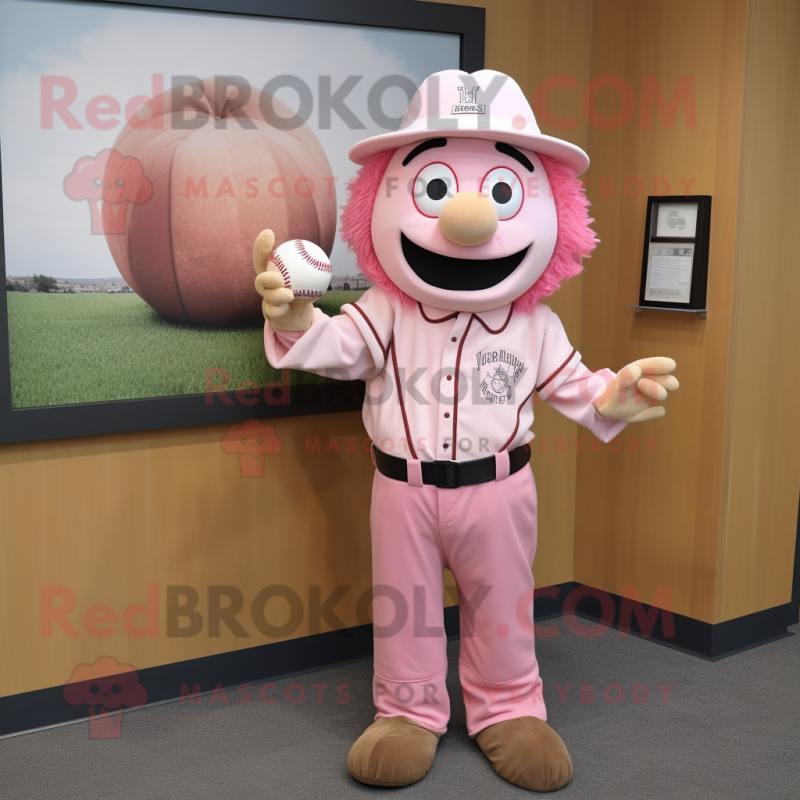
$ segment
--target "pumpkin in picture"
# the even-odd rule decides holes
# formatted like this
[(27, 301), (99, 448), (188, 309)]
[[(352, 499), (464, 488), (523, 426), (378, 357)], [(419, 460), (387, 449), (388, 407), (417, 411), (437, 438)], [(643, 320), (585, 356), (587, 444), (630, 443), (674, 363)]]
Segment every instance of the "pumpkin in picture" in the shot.
[[(162, 316), (175, 321), (208, 326), (233, 325), (262, 320), (261, 299), (253, 287), (252, 243), (266, 226), (274, 230), (277, 243), (296, 238), (310, 240), (330, 254), (334, 241), (336, 214), (334, 181), (326, 155), (313, 132), (290, 108), (271, 96), (234, 78), (209, 78), (175, 87), (152, 98), (133, 115), (118, 136), (112, 148), (123, 157), (135, 157), (152, 186), (152, 195), (143, 203), (104, 208), (106, 239), (117, 267), (131, 288)], [(124, 219), (110, 219), (117, 211)]]

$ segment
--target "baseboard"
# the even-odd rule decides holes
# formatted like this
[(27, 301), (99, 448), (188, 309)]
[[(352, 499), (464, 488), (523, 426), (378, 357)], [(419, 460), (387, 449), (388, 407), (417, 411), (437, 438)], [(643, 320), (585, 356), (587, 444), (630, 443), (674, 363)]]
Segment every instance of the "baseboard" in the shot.
[[(138, 680), (147, 690), (147, 706), (176, 701), (188, 691), (207, 695), (220, 687), (227, 689), (267, 682), (367, 659), (372, 657), (372, 625), (360, 626), (138, 670)], [(674, 613), (671, 623), (662, 610), (641, 606), (641, 614), (655, 620), (652, 629), (643, 630), (636, 613), (630, 615), (630, 633), (711, 660), (716, 660), (788, 635), (787, 626), (794, 623), (791, 603), (714, 625)], [(0, 738), (89, 719), (87, 706), (71, 706), (65, 699), (62, 685), (0, 698)], [(588, 590), (573, 581), (542, 589), (534, 599), (534, 619), (539, 623), (562, 615), (565, 601), (577, 589)], [(590, 622), (601, 621), (619, 629), (622, 598), (613, 594), (594, 592), (607, 596), (605, 615), (597, 596), (582, 597), (574, 606), (575, 614)], [(450, 640), (459, 636), (459, 606), (445, 608), (445, 631)], [(613, 619), (609, 612), (613, 603)]]
[[(147, 707), (180, 699), (182, 686), (191, 691), (198, 687), (201, 694), (207, 694), (219, 686), (227, 689), (248, 684), (256, 684), (370, 658), (373, 652), (371, 624), (339, 630), (137, 670), (139, 681), (147, 690)], [(63, 685), (0, 698), (0, 737), (86, 719), (88, 714), (87, 706), (72, 706), (65, 701)]]
[(798, 519), (796, 533), (793, 573), (791, 608), (790, 614), (793, 621), (792, 624), (800, 621), (800, 507), (798, 513)]
[[(621, 627), (621, 614), (624, 602), (622, 596), (597, 590), (597, 596), (591, 595), (580, 599), (574, 607), (576, 615), (593, 623), (602, 622), (617, 630), (622, 629), (626, 632), (710, 661), (717, 661), (755, 647), (792, 635), (786, 628), (797, 621), (793, 616), (793, 604), (789, 603), (716, 624), (709, 623), (679, 614), (664, 611), (645, 604), (639, 604), (639, 613), (626, 613)], [(643, 629), (639, 614), (646, 619), (649, 615), (653, 622)], [(607, 598), (605, 613), (598, 595)], [(613, 603), (613, 617), (609, 612)]]

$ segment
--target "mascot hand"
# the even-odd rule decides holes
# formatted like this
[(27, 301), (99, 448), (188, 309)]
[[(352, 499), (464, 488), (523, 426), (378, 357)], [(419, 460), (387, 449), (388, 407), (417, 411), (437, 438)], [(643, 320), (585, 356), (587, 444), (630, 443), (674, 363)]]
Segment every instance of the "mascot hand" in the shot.
[(270, 322), (275, 329), (286, 331), (305, 331), (312, 325), (313, 306), (309, 301), (294, 301), (294, 295), (291, 289), (285, 287), (284, 279), (271, 260), (275, 237), (271, 230), (265, 228), (256, 239), (253, 250), (253, 261), (256, 272), (255, 287), (262, 299), (262, 311), (264, 318)]
[(663, 401), (667, 399), (669, 391), (675, 391), (679, 386), (678, 379), (671, 374), (677, 365), (673, 359), (664, 357), (652, 357), (637, 360), (623, 368), (600, 396), (594, 399), (593, 403), (597, 411), (602, 417), (630, 422), (639, 422), (662, 417), (666, 412), (664, 407), (650, 401)]

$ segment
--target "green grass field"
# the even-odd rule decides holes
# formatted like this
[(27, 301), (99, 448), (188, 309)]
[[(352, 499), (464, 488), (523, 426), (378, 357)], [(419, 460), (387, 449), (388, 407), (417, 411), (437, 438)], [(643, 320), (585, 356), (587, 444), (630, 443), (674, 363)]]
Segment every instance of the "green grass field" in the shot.
[[(225, 369), (230, 375), (229, 389), (234, 390), (246, 380), (261, 386), (280, 378), (280, 373), (268, 365), (263, 348), (263, 326), (232, 329), (197, 328), (165, 321), (135, 294), (49, 294), (6, 292), (8, 305), (12, 395), (13, 408), (20, 408), (204, 393), (207, 368)], [(317, 304), (328, 315), (338, 314), (342, 304), (356, 300), (363, 292), (328, 292)], [(292, 371), (291, 382), (296, 385), (323, 382), (322, 378), (311, 374)]]

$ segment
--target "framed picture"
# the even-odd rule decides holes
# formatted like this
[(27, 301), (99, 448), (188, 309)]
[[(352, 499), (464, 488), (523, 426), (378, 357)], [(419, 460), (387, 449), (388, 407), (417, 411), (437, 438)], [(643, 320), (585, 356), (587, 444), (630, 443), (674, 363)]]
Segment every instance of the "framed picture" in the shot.
[(648, 198), (639, 303), (639, 307), (705, 311), (710, 230), (711, 196), (652, 196)]
[(357, 167), (346, 158), (352, 144), (396, 127), (412, 95), (427, 74), (452, 67), (472, 72), (483, 67), (484, 9), (405, 0), (141, 0), (127, 3), (62, 0), (0, 0), (0, 268), (6, 289), (0, 308), (0, 443), (358, 409), (365, 389), (361, 382), (336, 382), (305, 373), (272, 370), (264, 353), (260, 300), (253, 287), (252, 244), (262, 228), (273, 228), (278, 243), (295, 238), (312, 240), (331, 256), (332, 286), (317, 303), (326, 314), (336, 314), (369, 286), (338, 235), (338, 213)]

